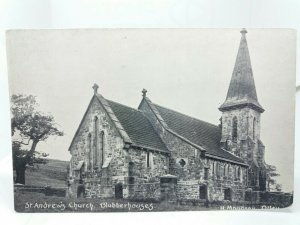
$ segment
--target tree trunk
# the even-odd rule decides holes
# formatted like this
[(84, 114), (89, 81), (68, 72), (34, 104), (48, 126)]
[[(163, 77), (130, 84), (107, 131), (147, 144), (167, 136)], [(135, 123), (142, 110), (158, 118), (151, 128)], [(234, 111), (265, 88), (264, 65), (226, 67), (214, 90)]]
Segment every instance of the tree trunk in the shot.
[(26, 156), (26, 157), (21, 159), (17, 159), (15, 166), (16, 172), (16, 178), (15, 183), (25, 184), (25, 174), (26, 166), (31, 160), (35, 151), (37, 145), (39, 141), (34, 139), (30, 150)]
[(27, 162), (29, 162), (30, 159), (33, 155), (35, 151), (37, 145), (39, 141), (40, 140), (33, 140), (30, 151), (28, 153), (26, 157)]
[(25, 160), (20, 160), (20, 161), (16, 163), (16, 176), (15, 183), (18, 183), (26, 185), (25, 184), (25, 176), (26, 164)]

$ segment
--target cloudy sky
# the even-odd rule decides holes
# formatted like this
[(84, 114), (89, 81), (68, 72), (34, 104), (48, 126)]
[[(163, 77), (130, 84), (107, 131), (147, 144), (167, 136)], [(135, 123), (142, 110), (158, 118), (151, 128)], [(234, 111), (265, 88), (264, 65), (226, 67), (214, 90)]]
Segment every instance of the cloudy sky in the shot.
[[(52, 114), (65, 133), (63, 137), (50, 138), (47, 142), (39, 144), (38, 150), (50, 153), (50, 157), (63, 160), (69, 160), (70, 156), (68, 148), (82, 117), (93, 94), (92, 86), (95, 82), (100, 86), (99, 91), (104, 97), (136, 108), (141, 100), (141, 90), (146, 87), (148, 96), (153, 102), (217, 125), (221, 114), (217, 109), (225, 100), (240, 40), (239, 30), (234, 29), (106, 29), (104, 30), (62, 30), (8, 31), (7, 36), (7, 45), (10, 93), (35, 94), (42, 110)], [(259, 102), (266, 111), (262, 114), (261, 123), (261, 139), (266, 147), (266, 163), (276, 165), (281, 176), (279, 180), (287, 191), (292, 190), (294, 138), (294, 115), (296, 34), (293, 30), (281, 29), (249, 29), (247, 36), (248, 44)]]

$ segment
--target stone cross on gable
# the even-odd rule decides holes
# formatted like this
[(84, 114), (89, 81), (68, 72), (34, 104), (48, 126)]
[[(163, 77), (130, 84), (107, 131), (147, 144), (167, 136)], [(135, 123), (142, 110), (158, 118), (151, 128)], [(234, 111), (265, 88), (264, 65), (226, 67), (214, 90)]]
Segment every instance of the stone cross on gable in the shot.
[(248, 31), (244, 28), (239, 32), (243, 35), (245, 35), (247, 32)]
[(99, 86), (95, 83), (92, 88), (94, 89), (94, 94), (97, 94), (98, 92), (98, 90)]
[(146, 97), (147, 90), (143, 88), (142, 92), (142, 96), (145, 97)]

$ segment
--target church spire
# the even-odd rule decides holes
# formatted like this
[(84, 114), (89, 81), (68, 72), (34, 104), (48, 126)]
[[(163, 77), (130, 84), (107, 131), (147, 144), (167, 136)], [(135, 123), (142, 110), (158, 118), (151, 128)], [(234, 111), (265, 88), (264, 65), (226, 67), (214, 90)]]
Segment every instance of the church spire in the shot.
[(249, 106), (255, 109), (260, 112), (263, 112), (264, 110), (258, 102), (254, 80), (251, 64), (249, 52), (247, 44), (246, 35), (247, 32), (245, 28), (240, 31), (241, 37), (240, 44), (234, 68), (232, 75), (230, 84), (225, 102), (220, 106), (219, 111), (226, 111), (233, 108), (241, 107), (245, 106)]

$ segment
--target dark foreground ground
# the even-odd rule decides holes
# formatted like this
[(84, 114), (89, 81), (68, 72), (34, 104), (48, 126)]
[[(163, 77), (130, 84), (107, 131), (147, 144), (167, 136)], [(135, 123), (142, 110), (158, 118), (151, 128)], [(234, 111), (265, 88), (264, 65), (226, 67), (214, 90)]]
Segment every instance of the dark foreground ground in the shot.
[(50, 196), (46, 196), (42, 193), (30, 192), (24, 192), (19, 190), (15, 190), (15, 210), (18, 212), (140, 212), (163, 211), (174, 211), (181, 210), (179, 211), (194, 210), (211, 210), (217, 208), (210, 208), (208, 209), (202, 206), (194, 206), (192, 207), (188, 205), (183, 206), (183, 205), (172, 204), (163, 202), (140, 202), (130, 201), (123, 199), (67, 199), (63, 197)]
[(196, 211), (219, 210), (226, 210), (230, 211), (235, 210), (279, 210), (283, 206), (270, 204), (255, 204), (243, 203), (221, 202), (209, 203), (208, 205), (204, 204), (196, 204), (192, 202), (173, 202), (175, 203), (165, 202), (137, 201), (122, 199), (87, 199), (83, 198), (79, 199), (68, 199), (64, 197), (51, 196), (47, 196), (43, 193), (23, 191), (17, 188), (15, 190), (15, 210), (18, 212), (144, 212), (167, 211)]
[[(49, 160), (49, 164), (41, 165), (37, 168), (31, 168), (26, 171), (26, 187), (15, 187), (15, 210), (18, 212), (140, 212), (163, 211), (190, 211), (219, 210), (255, 210), (259, 209), (268, 210), (274, 210), (285, 207), (281, 205), (259, 204), (220, 202), (217, 202), (208, 204), (202, 203), (198, 203), (187, 201), (173, 202), (175, 203), (165, 202), (137, 201), (122, 199), (69, 199), (65, 198), (63, 192), (66, 187), (67, 169), (68, 162), (57, 160)], [(50, 196), (45, 193), (45, 187), (48, 186), (56, 188), (56, 194), (53, 195), (53, 190), (49, 189), (52, 194)]]

